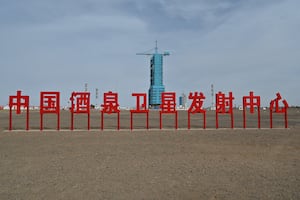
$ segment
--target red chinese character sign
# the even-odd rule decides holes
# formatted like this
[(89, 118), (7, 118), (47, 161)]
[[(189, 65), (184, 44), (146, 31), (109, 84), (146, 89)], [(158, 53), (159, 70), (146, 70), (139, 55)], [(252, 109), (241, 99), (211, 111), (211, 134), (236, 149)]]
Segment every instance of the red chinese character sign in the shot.
[[(270, 102), (270, 128), (273, 128), (273, 113), (282, 114), (284, 114), (285, 122), (285, 128), (288, 128), (288, 120), (287, 116), (288, 102), (286, 100), (282, 100), (281, 94), (279, 92), (276, 94), (276, 98)], [(280, 105), (279, 106), (280, 102), (284, 105), (281, 108)]]
[[(40, 130), (43, 130), (44, 126), (44, 114), (57, 114), (57, 130), (60, 130), (60, 92), (41, 91), (40, 94)], [(74, 130), (74, 114), (87, 114), (88, 118), (88, 123), (87, 128), (90, 129), (90, 92), (73, 92), (70, 98), (71, 104), (70, 108), (71, 116), (71, 125), (69, 129)], [(20, 115), (22, 112), (26, 113), (26, 130), (29, 130), (29, 96), (22, 95), (22, 91), (17, 91), (15, 95), (9, 97), (9, 130), (12, 130), (13, 123), (13, 119), (16, 115)], [(260, 96), (255, 96), (254, 92), (250, 91), (248, 96), (243, 96), (243, 127), (246, 128), (247, 116), (249, 122), (249, 116), (254, 116), (256, 122), (256, 113), (257, 115), (257, 125), (259, 129), (261, 126), (261, 115), (260, 111), (261, 103)], [(233, 102), (234, 98), (231, 91), (227, 94), (220, 92), (216, 93), (216, 128), (219, 128), (219, 115), (224, 114), (230, 117), (231, 121), (231, 128), (234, 128), (233, 107)], [(103, 102), (101, 112), (101, 129), (104, 129), (104, 114), (117, 114), (117, 129), (120, 130), (120, 114), (118, 98), (118, 94), (110, 91), (104, 94)], [(164, 92), (161, 94), (160, 117), (160, 129), (162, 129), (163, 119), (163, 114), (171, 114), (175, 115), (175, 128), (178, 129), (178, 113), (176, 109), (176, 92)], [(201, 92), (190, 92), (189, 98), (192, 102), (188, 110), (188, 130), (191, 126), (191, 117), (195, 114), (203, 114), (203, 128), (206, 129), (206, 110), (202, 108), (206, 96)], [(130, 129), (133, 129), (134, 114), (142, 114), (146, 115), (146, 126), (149, 130), (149, 110), (147, 107), (147, 93), (132, 93), (132, 95), (136, 100), (136, 107), (130, 110)], [(284, 115), (285, 125), (286, 129), (288, 126), (288, 118), (287, 114), (288, 108), (288, 102), (281, 97), (280, 93), (277, 93), (275, 99), (271, 100), (270, 105), (270, 128), (273, 128), (273, 121), (274, 114), (279, 114)], [(13, 113), (14, 109), (16, 114)]]
[(71, 109), (70, 107), (71, 115), (71, 130), (75, 129), (74, 128), (74, 114), (87, 114), (88, 118), (88, 124), (87, 126), (89, 131), (90, 127), (90, 93), (88, 92), (72, 92), (71, 99), (70, 97), (71, 105)]
[(131, 121), (130, 125), (132, 131), (133, 128), (133, 114), (146, 114), (146, 127), (148, 130), (149, 126), (149, 110), (147, 108), (147, 100), (146, 93), (132, 93), (132, 96), (136, 97), (136, 108), (130, 110), (131, 116)]
[(252, 114), (255, 113), (255, 108), (257, 109), (257, 113), (258, 119), (257, 118), (258, 124), (258, 128), (260, 128), (261, 121), (260, 120), (260, 96), (254, 96), (254, 92), (252, 91), (250, 91), (249, 96), (244, 96), (243, 99), (243, 127), (246, 128), (246, 111), (248, 107), (251, 115)]
[(118, 93), (114, 93), (110, 91), (106, 93), (104, 93), (104, 101), (102, 105), (101, 116), (101, 128), (103, 131), (104, 125), (104, 113), (109, 114), (117, 113), (117, 128), (119, 131), (120, 127), (120, 113), (118, 99)]
[(46, 114), (56, 114), (57, 116), (57, 130), (61, 129), (60, 128), (60, 93), (58, 92), (41, 92), (40, 95), (40, 130), (43, 130), (43, 115)]
[(231, 119), (231, 128), (235, 127), (234, 126), (233, 109), (233, 102), (234, 98), (231, 91), (230, 93), (229, 91), (229, 95), (227, 96), (226, 97), (225, 93), (219, 92), (216, 95), (216, 128), (220, 127), (219, 126), (219, 114), (229, 114)]
[(26, 110), (26, 130), (29, 130), (29, 96), (24, 96), (22, 95), (20, 90), (18, 90), (17, 93), (17, 95), (13, 96), (9, 96), (9, 106), (10, 110), (9, 121), (9, 130), (12, 130), (12, 110), (15, 109), (17, 115), (21, 114), (21, 110)]
[(203, 93), (202, 92), (198, 93), (199, 92), (194, 92), (194, 94), (191, 92), (189, 95), (189, 99), (192, 99), (192, 101), (191, 105), (188, 110), (188, 129), (190, 129), (190, 122), (191, 114), (202, 113), (203, 115), (203, 127), (205, 130), (206, 126), (206, 110), (205, 110), (202, 108), (205, 97)]
[(160, 129), (162, 129), (162, 115), (165, 114), (175, 114), (175, 127), (177, 130), (178, 126), (178, 113), (176, 109), (176, 93), (174, 92), (163, 92), (161, 95), (162, 103), (160, 107), (161, 107), (160, 114)]

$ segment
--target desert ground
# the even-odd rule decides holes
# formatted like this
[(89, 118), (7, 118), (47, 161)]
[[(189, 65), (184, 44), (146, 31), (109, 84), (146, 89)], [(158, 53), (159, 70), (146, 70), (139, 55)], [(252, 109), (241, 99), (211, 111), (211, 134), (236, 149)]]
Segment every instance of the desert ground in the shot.
[(159, 130), (159, 111), (150, 111), (150, 130), (146, 129), (145, 115), (134, 115), (134, 130), (130, 131), (130, 115), (128, 111), (121, 111), (121, 130), (116, 130), (116, 115), (105, 115), (104, 130), (100, 131), (100, 111), (91, 111), (91, 130), (87, 130), (87, 116), (83, 114), (75, 116), (75, 130), (70, 132), (70, 111), (61, 111), (61, 131), (56, 131), (56, 115), (44, 115), (44, 131), (40, 131), (40, 117), (38, 111), (30, 111), (30, 130), (25, 132), (25, 113), (13, 117), (13, 131), (8, 131), (9, 111), (0, 111), (0, 199), (156, 199), (295, 199), (300, 199), (300, 109), (293, 108), (288, 111), (289, 128), (284, 129), (284, 119), (282, 115), (275, 116), (273, 129), (269, 129), (269, 111), (261, 111), (261, 129), (257, 129), (257, 115), (247, 115), (247, 128), (243, 129), (242, 111), (236, 110), (234, 114), (234, 129), (230, 128), (229, 116), (225, 115), (220, 117), (219, 129), (215, 129), (215, 115), (213, 111), (207, 111), (207, 129), (202, 129), (202, 115), (196, 115), (192, 117), (192, 130), (187, 130), (187, 111), (179, 111), (178, 131), (174, 129), (174, 115), (164, 115), (163, 122), (163, 129)]

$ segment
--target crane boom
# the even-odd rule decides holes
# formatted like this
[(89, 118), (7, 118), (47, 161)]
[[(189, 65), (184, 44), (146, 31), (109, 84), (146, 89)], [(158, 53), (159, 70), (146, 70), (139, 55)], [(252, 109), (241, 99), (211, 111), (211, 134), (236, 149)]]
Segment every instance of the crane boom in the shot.
[[(163, 56), (169, 56), (170, 54), (170, 53), (166, 51), (163, 53), (158, 53), (158, 50), (157, 41), (155, 41), (155, 48), (149, 50), (141, 53), (136, 53), (136, 55), (150, 55), (151, 56), (157, 54), (161, 54)], [(148, 53), (146, 52), (152, 51), (154, 50), (154, 53)]]
[(136, 55), (153, 55), (153, 53), (136, 53)]

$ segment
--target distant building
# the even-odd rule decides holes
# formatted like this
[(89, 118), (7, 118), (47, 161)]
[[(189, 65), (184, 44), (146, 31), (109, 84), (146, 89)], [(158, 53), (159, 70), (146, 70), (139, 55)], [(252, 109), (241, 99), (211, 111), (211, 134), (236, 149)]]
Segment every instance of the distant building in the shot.
[(187, 109), (187, 97), (183, 92), (182, 94), (179, 98), (179, 109)]

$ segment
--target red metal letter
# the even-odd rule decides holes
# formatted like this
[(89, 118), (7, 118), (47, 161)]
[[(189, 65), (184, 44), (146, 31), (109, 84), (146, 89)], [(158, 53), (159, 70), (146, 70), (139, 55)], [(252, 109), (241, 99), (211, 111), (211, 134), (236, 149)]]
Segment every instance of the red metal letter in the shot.
[[(270, 102), (270, 128), (273, 128), (273, 113), (283, 113), (285, 117), (285, 128), (288, 128), (288, 121), (287, 114), (288, 106), (288, 102), (285, 100), (283, 100), (279, 92), (276, 94), (276, 98)], [(282, 99), (282, 101), (283, 107), (281, 107), (280, 108), (279, 103), (281, 101)]]
[(26, 130), (29, 130), (29, 96), (23, 96), (22, 97), (20, 89), (19, 91), (18, 89), (17, 94), (18, 95), (13, 96), (9, 96), (9, 106), (10, 110), (9, 125), (9, 130), (12, 130), (12, 109), (14, 109), (16, 110), (16, 114), (21, 114), (21, 109), (26, 109)]
[(139, 114), (138, 113), (146, 114), (146, 127), (148, 130), (149, 126), (149, 109), (148, 111), (147, 106), (146, 93), (131, 93), (133, 94), (131, 95), (136, 97), (136, 109), (132, 109), (130, 110), (131, 116), (131, 121), (130, 125), (131, 127), (131, 131), (133, 128), (133, 114), (135, 113)]
[(216, 95), (216, 128), (218, 128), (219, 127), (218, 122), (218, 114), (230, 114), (231, 120), (231, 128), (235, 127), (234, 126), (233, 111), (233, 102), (234, 98), (231, 91), (230, 93), (229, 91), (229, 95), (227, 98), (224, 93), (220, 92), (219, 91)]
[(52, 113), (57, 115), (57, 130), (61, 129), (60, 128), (60, 93), (58, 92), (40, 92), (40, 130), (43, 130), (43, 115), (45, 114)]
[(251, 115), (252, 114), (254, 113), (254, 109), (255, 107), (257, 108), (258, 116), (258, 128), (260, 128), (260, 96), (254, 96), (254, 92), (252, 91), (250, 91), (249, 96), (244, 96), (243, 99), (243, 127), (246, 128), (246, 112), (248, 105), (249, 107)]
[(203, 127), (205, 130), (206, 126), (206, 110), (205, 110), (202, 108), (205, 97), (203, 93), (202, 92), (198, 93), (199, 92), (194, 92), (194, 95), (191, 91), (188, 98), (193, 100), (191, 105), (188, 110), (188, 129), (190, 129), (190, 114), (202, 113), (203, 115)]
[(118, 99), (118, 93), (114, 93), (110, 91), (106, 93), (104, 93), (104, 103), (100, 106), (102, 106), (101, 115), (101, 128), (103, 131), (104, 125), (104, 113), (110, 114), (115, 113), (117, 113), (117, 121), (118, 119), (117, 126), (118, 131), (120, 128), (120, 113)]
[(174, 92), (164, 92), (160, 95), (162, 95), (162, 103), (160, 107), (161, 107), (160, 116), (160, 129), (162, 129), (162, 114), (175, 114), (175, 127), (177, 130), (178, 126), (178, 113), (176, 109), (176, 93)]
[(70, 97), (71, 105), (71, 110), (70, 108), (71, 114), (71, 130), (75, 129), (74, 128), (74, 114), (87, 114), (88, 116), (88, 131), (90, 128), (90, 93), (88, 92), (72, 92), (71, 99)]

